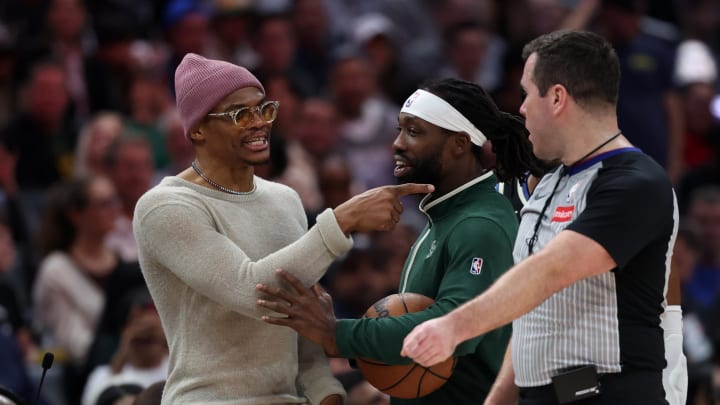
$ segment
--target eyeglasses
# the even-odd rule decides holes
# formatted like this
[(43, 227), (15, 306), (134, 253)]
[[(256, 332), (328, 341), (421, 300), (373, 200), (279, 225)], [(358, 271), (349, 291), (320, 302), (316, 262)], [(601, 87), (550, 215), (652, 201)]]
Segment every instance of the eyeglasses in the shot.
[(267, 101), (257, 106), (249, 107), (243, 107), (239, 109), (222, 113), (212, 113), (206, 114), (210, 117), (229, 117), (236, 126), (246, 127), (251, 124), (257, 114), (265, 123), (271, 123), (276, 119), (279, 108), (279, 101)]

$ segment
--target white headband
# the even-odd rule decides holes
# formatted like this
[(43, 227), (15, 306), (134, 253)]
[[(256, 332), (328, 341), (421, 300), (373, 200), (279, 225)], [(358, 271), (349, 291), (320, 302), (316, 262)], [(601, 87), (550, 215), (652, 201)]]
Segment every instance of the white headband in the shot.
[(441, 98), (425, 90), (418, 89), (406, 100), (402, 107), (401, 112), (407, 113), (413, 115), (439, 127), (452, 131), (463, 132), (468, 134), (472, 143), (478, 146), (482, 146), (487, 140), (486, 136), (477, 128), (464, 116), (451, 105)]

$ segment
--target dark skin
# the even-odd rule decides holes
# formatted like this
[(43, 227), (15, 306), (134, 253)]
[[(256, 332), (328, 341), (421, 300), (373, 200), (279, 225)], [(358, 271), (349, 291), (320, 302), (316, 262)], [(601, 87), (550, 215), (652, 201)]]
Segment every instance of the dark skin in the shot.
[[(434, 185), (437, 191), (432, 197), (437, 198), (472, 180), (486, 171), (481, 162), (476, 159), (471, 150), (472, 145), (467, 134), (447, 131), (414, 116), (400, 112), (398, 120), (398, 135), (393, 144), (394, 158), (396, 162), (402, 162), (396, 167), (395, 175), (401, 180), (428, 182)], [(296, 277), (284, 270), (277, 270), (278, 278), (291, 288), (283, 289), (266, 285), (257, 285), (257, 290), (265, 294), (267, 298), (258, 300), (258, 305), (286, 316), (285, 317), (263, 316), (263, 320), (268, 323), (290, 327), (309, 340), (321, 346), (328, 357), (341, 357), (336, 342), (336, 319), (333, 309), (331, 296), (318, 284), (308, 287), (304, 286)]]

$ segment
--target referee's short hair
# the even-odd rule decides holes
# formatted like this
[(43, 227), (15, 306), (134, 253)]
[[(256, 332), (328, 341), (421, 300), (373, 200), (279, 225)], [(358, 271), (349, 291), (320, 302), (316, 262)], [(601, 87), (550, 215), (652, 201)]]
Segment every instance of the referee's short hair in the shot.
[(537, 86), (541, 96), (545, 96), (550, 87), (556, 84), (562, 85), (578, 104), (584, 108), (602, 105), (616, 105), (618, 96), (620, 77), (620, 66), (618, 57), (612, 46), (601, 36), (591, 32), (581, 31), (557, 31), (538, 37), (525, 45), (522, 55), (525, 61), (534, 53), (538, 54), (532, 77), (533, 81)]

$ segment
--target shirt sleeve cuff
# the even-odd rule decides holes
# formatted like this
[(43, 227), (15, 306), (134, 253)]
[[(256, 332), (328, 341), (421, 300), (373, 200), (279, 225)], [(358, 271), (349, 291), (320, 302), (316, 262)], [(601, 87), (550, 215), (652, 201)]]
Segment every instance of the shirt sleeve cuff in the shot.
[(332, 377), (324, 377), (315, 381), (311, 387), (307, 387), (306, 391), (303, 393), (311, 405), (317, 405), (328, 396), (333, 395), (341, 395), (344, 404), (346, 397), (346, 393), (340, 382), (336, 379)]
[(333, 212), (329, 207), (317, 216), (317, 226), (323, 240), (330, 252), (336, 256), (340, 256), (349, 251), (353, 244), (353, 240), (352, 237), (346, 236), (341, 229)]

